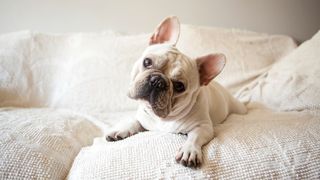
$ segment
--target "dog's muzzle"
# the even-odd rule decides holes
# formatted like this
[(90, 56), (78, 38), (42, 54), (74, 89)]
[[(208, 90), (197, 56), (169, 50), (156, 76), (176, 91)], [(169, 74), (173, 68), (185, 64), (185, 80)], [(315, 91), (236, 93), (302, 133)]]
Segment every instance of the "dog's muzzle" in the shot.
[(169, 90), (170, 88), (170, 81), (160, 72), (155, 72), (155, 71), (151, 73), (149, 72), (144, 72), (150, 74), (146, 74), (141, 76), (140, 77), (135, 83), (133, 87), (133, 91), (130, 91), (128, 95), (129, 95), (130, 98), (143, 100), (148, 102), (150, 106), (156, 115), (160, 117), (166, 117), (168, 114), (170, 109), (169, 105), (171, 104)]

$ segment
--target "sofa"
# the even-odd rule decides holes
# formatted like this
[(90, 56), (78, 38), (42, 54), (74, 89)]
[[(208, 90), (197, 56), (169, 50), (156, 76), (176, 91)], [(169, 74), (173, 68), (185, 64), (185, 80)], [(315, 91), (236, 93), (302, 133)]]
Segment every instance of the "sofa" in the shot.
[(225, 53), (227, 60), (225, 68), (215, 80), (224, 86), (237, 98), (245, 103), (249, 110), (246, 115), (231, 114), (223, 123), (214, 127), (216, 137), (203, 147), (204, 162), (200, 168), (189, 168), (176, 163), (174, 158), (176, 152), (186, 139), (185, 135), (160, 132), (142, 132), (121, 141), (109, 142), (105, 140), (104, 133), (115, 124), (135, 118), (137, 103), (126, 96), (130, 80), (130, 72), (133, 64), (148, 45), (149, 33), (135, 34), (128, 34), (110, 31), (95, 33), (70, 33), (60, 34), (24, 31), (10, 33), (0, 35), (0, 179), (320, 179), (320, 32), (316, 33), (311, 39), (299, 44), (291, 37), (284, 35), (272, 35), (243, 30), (186, 25), (182, 25), (180, 41), (176, 47), (192, 58), (208, 53)]

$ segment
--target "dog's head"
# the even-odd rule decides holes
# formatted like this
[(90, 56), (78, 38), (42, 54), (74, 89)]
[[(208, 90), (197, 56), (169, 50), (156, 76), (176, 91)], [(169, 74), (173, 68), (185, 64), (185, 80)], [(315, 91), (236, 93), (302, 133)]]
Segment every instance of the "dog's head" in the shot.
[(221, 72), (225, 64), (225, 56), (222, 54), (211, 54), (194, 59), (189, 58), (178, 50), (175, 46), (179, 38), (180, 30), (180, 24), (177, 17), (168, 17), (160, 23), (153, 34), (150, 39), (149, 45), (146, 49), (141, 57), (135, 64), (132, 71), (132, 80), (130, 89), (128, 94), (130, 98), (141, 100), (152, 110), (154, 114), (161, 118), (165, 118), (171, 114), (176, 114), (183, 110), (186, 107), (192, 105), (190, 100), (194, 98), (194, 95), (198, 92), (200, 87), (206, 85), (217, 75)]

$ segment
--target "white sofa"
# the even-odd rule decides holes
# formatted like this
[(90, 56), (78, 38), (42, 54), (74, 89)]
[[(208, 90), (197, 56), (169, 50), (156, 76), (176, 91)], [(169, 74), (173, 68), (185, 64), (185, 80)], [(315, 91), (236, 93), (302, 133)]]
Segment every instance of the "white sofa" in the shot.
[(182, 166), (174, 161), (175, 153), (185, 140), (187, 136), (157, 132), (144, 132), (118, 142), (106, 142), (103, 136), (104, 132), (117, 122), (134, 118), (136, 102), (126, 97), (132, 65), (147, 45), (149, 34), (128, 35), (110, 31), (99, 33), (53, 34), (24, 31), (0, 35), (0, 179), (180, 179), (320, 179), (320, 82), (320, 32), (311, 39), (298, 46), (292, 38), (285, 36), (264, 34), (239, 30), (183, 25), (178, 48), (193, 58), (210, 52), (220, 52), (226, 54), (227, 60), (226, 68), (216, 79), (238, 98), (247, 103), (250, 112), (246, 115), (230, 115), (224, 123), (215, 127), (215, 138), (204, 147), (204, 163), (201, 168), (193, 169)]

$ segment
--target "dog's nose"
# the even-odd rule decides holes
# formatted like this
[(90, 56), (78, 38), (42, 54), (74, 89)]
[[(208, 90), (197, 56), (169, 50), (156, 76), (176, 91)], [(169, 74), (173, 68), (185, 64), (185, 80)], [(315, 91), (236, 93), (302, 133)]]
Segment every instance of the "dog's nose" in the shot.
[(150, 86), (159, 90), (161, 90), (165, 89), (166, 85), (165, 79), (160, 76), (162, 75), (151, 75), (149, 83)]

